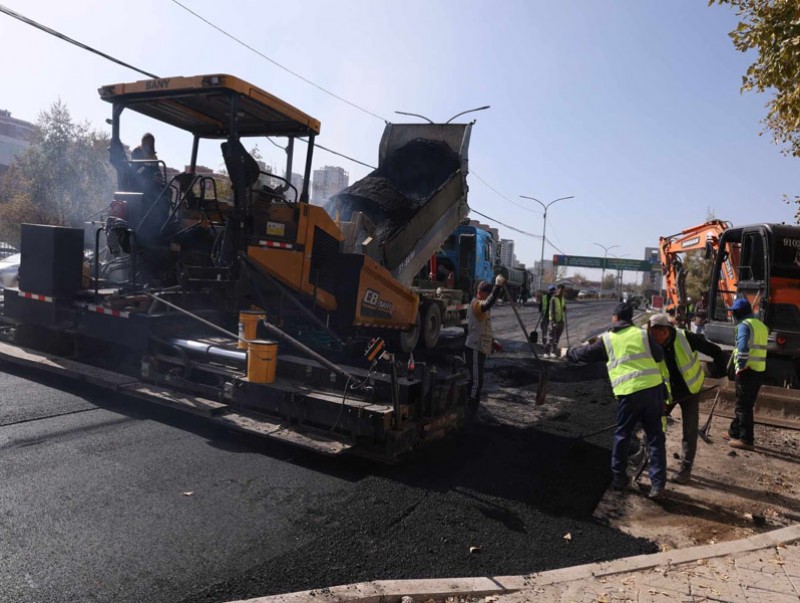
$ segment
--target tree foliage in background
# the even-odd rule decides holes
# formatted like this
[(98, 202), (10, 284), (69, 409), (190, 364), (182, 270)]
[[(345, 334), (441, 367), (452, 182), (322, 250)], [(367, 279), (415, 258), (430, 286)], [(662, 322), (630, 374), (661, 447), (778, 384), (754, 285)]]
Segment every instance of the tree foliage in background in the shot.
[(684, 268), (686, 271), (686, 278), (685, 283), (686, 295), (696, 301), (700, 297), (701, 293), (708, 291), (710, 285), (709, 281), (713, 264), (712, 259), (706, 259), (704, 250), (689, 251), (685, 253), (683, 259)]
[(114, 191), (115, 178), (107, 156), (109, 141), (108, 135), (91, 130), (88, 123), (75, 123), (65, 105), (59, 100), (40, 113), (37, 123), (38, 130), (29, 147), (19, 155), (0, 180), (0, 240), (19, 245), (20, 227), (21, 223), (30, 223), (82, 227), (85, 220), (109, 204)]
[(768, 113), (764, 123), (772, 131), (774, 143), (787, 145), (784, 153), (800, 157), (800, 4), (795, 0), (710, 0), (709, 4), (731, 5), (740, 19), (736, 29), (729, 34), (736, 49), (742, 52), (757, 50), (758, 56), (754, 63), (750, 65), (743, 77), (742, 91), (756, 90), (760, 92), (774, 91), (774, 95), (767, 104)]

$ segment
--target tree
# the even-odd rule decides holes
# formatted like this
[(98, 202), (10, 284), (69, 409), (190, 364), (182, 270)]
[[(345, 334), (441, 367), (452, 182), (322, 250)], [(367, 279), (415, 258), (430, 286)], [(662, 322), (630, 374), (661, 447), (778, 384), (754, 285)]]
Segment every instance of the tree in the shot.
[(759, 55), (743, 77), (742, 91), (756, 90), (760, 92), (774, 90), (774, 95), (767, 104), (768, 114), (763, 122), (773, 135), (773, 141), (777, 144), (789, 145), (782, 152), (800, 157), (800, 9), (796, 0), (709, 0), (709, 4), (728, 5), (735, 10), (740, 19), (736, 28), (729, 34), (736, 49), (742, 52), (757, 50)]
[(705, 258), (705, 253), (703, 250), (687, 251), (683, 258), (683, 265), (686, 272), (685, 289), (687, 297), (691, 297), (695, 300), (699, 299), (701, 293), (708, 291), (710, 284), (710, 277), (713, 264), (713, 260)]
[(54, 225), (82, 227), (85, 220), (110, 203), (114, 190), (114, 174), (107, 158), (109, 139), (106, 134), (93, 131), (87, 122), (75, 123), (65, 105), (60, 100), (53, 103), (49, 109), (41, 112), (37, 121), (38, 130), (29, 147), (15, 159), (0, 181), (0, 240), (19, 245), (20, 224), (27, 222)]

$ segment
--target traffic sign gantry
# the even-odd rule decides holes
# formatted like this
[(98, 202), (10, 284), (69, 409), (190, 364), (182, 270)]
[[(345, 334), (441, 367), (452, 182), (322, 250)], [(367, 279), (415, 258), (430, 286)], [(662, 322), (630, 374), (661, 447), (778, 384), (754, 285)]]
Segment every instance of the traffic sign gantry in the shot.
[(661, 270), (660, 264), (648, 261), (618, 258), (609, 258), (589, 256), (557, 255), (553, 255), (553, 266), (585, 267), (592, 268), (628, 271), (637, 271), (648, 272)]

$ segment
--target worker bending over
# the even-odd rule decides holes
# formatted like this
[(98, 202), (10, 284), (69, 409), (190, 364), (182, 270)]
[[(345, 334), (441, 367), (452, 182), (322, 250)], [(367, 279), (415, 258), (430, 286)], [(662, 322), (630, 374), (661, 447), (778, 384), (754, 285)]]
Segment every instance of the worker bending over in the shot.
[(664, 352), (646, 331), (632, 324), (633, 308), (629, 303), (620, 303), (614, 308), (611, 329), (593, 342), (565, 351), (566, 358), (574, 362), (590, 362), (605, 361), (613, 392), (617, 400), (617, 422), (612, 451), (612, 487), (617, 490), (626, 489), (630, 481), (626, 470), (631, 436), (640, 422), (645, 431), (650, 452), (649, 474), (651, 483), (649, 498), (657, 500), (664, 498), (666, 481), (666, 460), (665, 437), (661, 422), (668, 393), (659, 364), (664, 360)]
[(698, 357), (698, 351), (713, 359), (712, 375), (722, 377), (725, 373), (726, 357), (720, 347), (687, 330), (677, 329), (667, 314), (656, 314), (649, 319), (648, 326), (650, 335), (663, 349), (668, 370), (673, 404), (680, 405), (682, 420), (682, 440), (681, 463), (679, 471), (671, 480), (683, 485), (690, 481), (694, 459), (696, 454), (699, 423), (699, 401), (698, 394), (702, 388), (705, 376), (702, 365)]
[(747, 450), (754, 450), (754, 421), (753, 410), (766, 368), (768, 329), (764, 323), (754, 316), (751, 306), (747, 299), (739, 298), (727, 310), (731, 312), (737, 324), (736, 346), (733, 353), (733, 361), (736, 374), (735, 381), (735, 416), (728, 430), (730, 447)]
[(501, 275), (497, 275), (494, 287), (485, 281), (481, 281), (477, 288), (476, 295), (471, 302), (468, 314), (468, 331), (465, 346), (465, 360), (470, 373), (469, 386), (469, 407), (472, 412), (476, 411), (479, 405), (484, 381), (484, 372), (486, 357), (492, 353), (493, 345), (493, 336), (490, 309), (496, 302), (505, 283), (505, 278)]

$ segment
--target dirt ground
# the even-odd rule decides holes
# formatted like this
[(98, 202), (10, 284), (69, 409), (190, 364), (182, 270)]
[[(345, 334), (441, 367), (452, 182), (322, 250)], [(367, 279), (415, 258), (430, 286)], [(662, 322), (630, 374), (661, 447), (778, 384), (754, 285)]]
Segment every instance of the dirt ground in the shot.
[[(648, 499), (649, 483), (647, 473), (626, 492), (606, 491), (595, 512), (595, 518), (633, 536), (647, 538), (664, 550), (737, 539), (791, 524), (800, 518), (800, 431), (757, 425), (755, 430), (756, 450), (752, 452), (732, 450), (723, 436), (731, 419), (715, 415), (710, 432), (711, 444), (699, 440), (692, 481), (686, 485), (668, 483), (666, 500), (656, 504)], [(480, 419), (489, 422), (533, 427), (539, 430), (576, 437), (576, 451), (585, 442), (610, 449), (614, 431), (580, 437), (614, 424), (615, 403), (603, 367), (575, 366), (561, 360), (545, 360), (550, 368), (546, 403), (540, 407), (533, 404), (538, 380), (530, 352), (523, 343), (507, 345), (503, 353), (491, 357), (487, 367), (491, 374), (487, 401)], [(667, 433), (668, 480), (679, 469), (682, 431), (680, 409), (676, 408), (669, 423)], [(701, 403), (700, 426), (705, 423), (713, 396)]]

